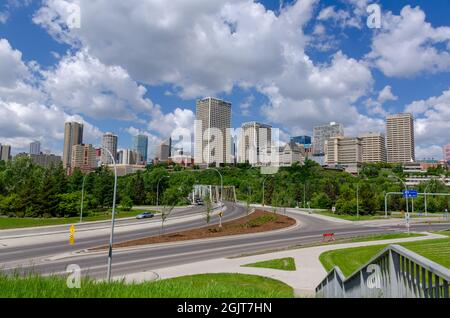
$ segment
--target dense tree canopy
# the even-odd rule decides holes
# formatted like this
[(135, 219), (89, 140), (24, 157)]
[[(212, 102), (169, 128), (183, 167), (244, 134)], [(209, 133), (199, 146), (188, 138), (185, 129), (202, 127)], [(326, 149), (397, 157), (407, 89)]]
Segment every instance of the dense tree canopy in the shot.
[[(295, 206), (328, 209), (335, 205), (337, 213), (355, 214), (358, 202), (360, 214), (371, 214), (384, 209), (384, 193), (389, 192), (400, 192), (402, 188), (398, 181), (389, 177), (393, 173), (400, 177), (404, 177), (401, 167), (379, 164), (365, 165), (358, 177), (344, 172), (324, 169), (312, 161), (307, 160), (305, 164), (282, 168), (276, 175), (262, 175), (259, 170), (247, 164), (242, 164), (220, 168), (224, 185), (235, 185), (238, 200), (255, 203), (262, 203), (264, 182), (264, 202), (268, 205), (285, 206)], [(79, 215), (83, 180), (85, 192), (84, 211), (106, 211), (112, 207), (114, 178), (113, 172), (103, 167), (87, 175), (77, 170), (70, 176), (66, 176), (62, 165), (54, 166), (47, 169), (34, 165), (29, 159), (21, 157), (7, 163), (0, 162), (0, 215), (27, 217), (66, 217)], [(206, 170), (193, 169), (187, 170), (179, 166), (175, 169), (163, 164), (130, 175), (118, 178), (117, 203), (127, 210), (134, 205), (155, 205), (158, 197), (160, 204), (170, 206), (188, 204), (188, 197), (194, 184), (220, 185), (220, 178), (218, 173), (212, 169)], [(450, 192), (449, 188), (436, 179), (422, 184), (416, 189), (423, 193), (427, 187), (427, 192)], [(430, 197), (427, 200), (428, 211), (442, 211), (448, 207), (448, 197)], [(388, 202), (390, 210), (405, 210), (405, 200), (399, 196), (390, 196)], [(424, 209), (424, 197), (419, 197), (414, 202), (416, 211)], [(359, 201), (355, 198), (358, 191)]]

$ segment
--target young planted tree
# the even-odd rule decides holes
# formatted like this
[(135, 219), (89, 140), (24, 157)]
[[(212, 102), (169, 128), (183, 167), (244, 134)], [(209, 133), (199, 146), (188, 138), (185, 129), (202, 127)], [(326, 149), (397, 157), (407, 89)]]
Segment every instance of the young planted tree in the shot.
[(209, 224), (211, 219), (212, 205), (211, 199), (210, 199), (208, 195), (204, 200), (205, 208), (205, 220), (207, 224)]
[(175, 206), (173, 205), (164, 205), (161, 211), (161, 236), (163, 233), (164, 225), (168, 217), (169, 217)]

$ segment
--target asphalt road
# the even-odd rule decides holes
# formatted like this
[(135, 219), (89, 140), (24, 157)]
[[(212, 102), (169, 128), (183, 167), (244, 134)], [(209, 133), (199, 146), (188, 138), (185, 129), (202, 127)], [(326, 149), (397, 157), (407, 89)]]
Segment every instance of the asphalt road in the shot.
[[(231, 236), (223, 238), (160, 244), (130, 249), (118, 249), (113, 251), (113, 265), (112, 272), (114, 276), (166, 267), (215, 258), (236, 256), (241, 254), (257, 252), (306, 244), (321, 241), (323, 232), (334, 232), (337, 238), (375, 234), (399, 232), (405, 231), (405, 227), (401, 225), (371, 226), (356, 224), (339, 223), (312, 217), (308, 215), (297, 213), (293, 210), (288, 210), (288, 215), (298, 220), (299, 226), (285, 230), (241, 236)], [(80, 265), (83, 275), (103, 279), (106, 275), (107, 253), (103, 251), (94, 253), (82, 253), (75, 256), (63, 255), (66, 253), (108, 243), (109, 236), (101, 235), (77, 242), (76, 246), (69, 248), (67, 242), (54, 242), (50, 247), (39, 243), (28, 246), (12, 248), (0, 247), (0, 266), (6, 272), (16, 271), (27, 272), (31, 271), (44, 274), (59, 273), (64, 273), (68, 265), (75, 264)], [(147, 230), (118, 234), (116, 242), (138, 238), (157, 233), (158, 229), (151, 231)], [(167, 227), (166, 233), (205, 225), (204, 220), (194, 220)], [(450, 225), (440, 224), (411, 224), (411, 231), (430, 231), (450, 228)], [(228, 203), (225, 215), (228, 220), (245, 214), (245, 207)], [(218, 221), (216, 216), (211, 223)]]
[[(69, 245), (69, 225), (53, 227), (49, 229), (36, 228), (22, 231), (27, 231), (27, 236), (16, 239), (2, 239), (0, 236), (0, 269), (5, 267), (18, 266), (33, 263), (41, 259), (52, 255), (73, 252), (80, 250), (109, 244), (110, 232), (110, 223), (102, 222), (98, 224), (85, 224), (76, 226), (75, 245)], [(120, 242), (142, 238), (159, 234), (161, 230), (161, 217), (157, 214), (153, 219), (141, 220), (131, 219), (116, 223), (114, 241)], [(169, 217), (164, 228), (164, 233), (171, 233), (194, 228), (205, 226), (205, 221), (203, 216), (205, 208), (202, 206), (195, 206), (178, 211)], [(223, 221), (231, 220), (242, 216), (244, 212), (240, 209), (234, 209), (229, 207), (224, 214)], [(210, 224), (217, 224), (219, 221), (218, 215), (212, 215)], [(25, 234), (20, 230), (16, 230), (15, 236)], [(18, 247), (17, 244), (10, 244), (11, 240), (20, 242)], [(85, 231), (86, 237), (80, 234)]]

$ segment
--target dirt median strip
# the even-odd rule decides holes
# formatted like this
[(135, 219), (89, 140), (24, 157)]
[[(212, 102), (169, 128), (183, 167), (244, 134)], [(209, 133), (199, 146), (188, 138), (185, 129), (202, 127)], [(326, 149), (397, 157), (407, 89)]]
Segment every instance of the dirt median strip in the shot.
[[(287, 216), (259, 210), (247, 216), (234, 220), (223, 223), (221, 229), (218, 224), (195, 229), (166, 234), (118, 243), (114, 244), (113, 248), (120, 248), (151, 244), (172, 242), (210, 238), (222, 237), (227, 236), (258, 233), (282, 229), (290, 227), (296, 224), (296, 220)], [(88, 249), (92, 251), (107, 249), (107, 245), (100, 247)]]

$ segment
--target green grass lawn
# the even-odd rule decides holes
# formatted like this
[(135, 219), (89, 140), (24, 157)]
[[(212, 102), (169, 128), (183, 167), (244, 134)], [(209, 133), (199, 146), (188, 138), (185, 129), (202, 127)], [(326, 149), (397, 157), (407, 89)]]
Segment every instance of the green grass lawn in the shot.
[[(386, 244), (384, 245), (379, 245), (336, 250), (325, 252), (320, 255), (320, 260), (325, 269), (329, 271), (335, 266), (339, 266), (345, 276), (349, 276), (351, 274), (361, 266), (370, 261), (370, 259), (387, 246)], [(400, 245), (412, 251), (446, 267), (450, 269), (450, 231), (438, 233), (449, 236), (449, 238), (436, 239), (423, 241), (400, 243)]]
[[(49, 226), (54, 225), (73, 224), (78, 223), (80, 219), (79, 217), (63, 218), (8, 218), (0, 217), (0, 230), (5, 229), (23, 228), (30, 227)], [(83, 222), (110, 220), (111, 218), (111, 213), (101, 214), (83, 217)], [(130, 211), (121, 211), (116, 214), (116, 218), (122, 218), (133, 217), (143, 212), (150, 212), (146, 210), (144, 211), (135, 210)]]
[(357, 237), (353, 237), (349, 239), (346, 239), (338, 240), (337, 243), (343, 243), (343, 241), (350, 242), (358, 242), (377, 241), (395, 239), (405, 238), (416, 237), (420, 237), (425, 236), (425, 235), (417, 233), (409, 233), (403, 232), (401, 233), (393, 233), (385, 234), (373, 235)]
[(58, 277), (48, 277), (30, 276), (25, 278), (0, 276), (0, 298), (290, 298), (294, 297), (293, 290), (290, 286), (276, 280), (259, 276), (238, 274), (204, 274), (200, 275), (187, 276), (154, 282), (126, 285), (120, 282), (106, 283), (98, 283), (88, 280), (82, 280), (80, 289), (71, 289), (67, 288), (65, 279)]
[(289, 271), (295, 271), (296, 269), (295, 261), (293, 258), (289, 257), (289, 258), (276, 259), (272, 260), (259, 262), (251, 264), (241, 265), (244, 267), (249, 267), (266, 268), (282, 270)]
[(363, 221), (384, 218), (384, 215), (376, 214), (378, 215), (361, 215), (358, 217), (355, 215), (342, 214), (338, 214), (327, 211), (316, 211), (312, 213), (326, 216), (333, 217), (345, 220), (354, 221)]

